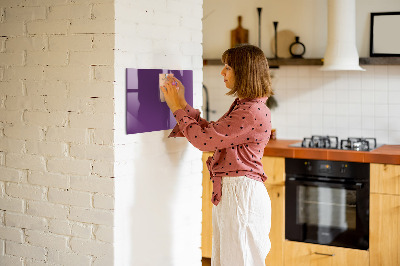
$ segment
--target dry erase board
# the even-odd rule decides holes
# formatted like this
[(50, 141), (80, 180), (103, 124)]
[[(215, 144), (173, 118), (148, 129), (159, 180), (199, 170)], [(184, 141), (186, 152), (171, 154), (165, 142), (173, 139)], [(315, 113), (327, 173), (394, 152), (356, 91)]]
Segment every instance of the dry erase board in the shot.
[(163, 95), (159, 87), (165, 77), (166, 74), (172, 75), (181, 81), (185, 88), (185, 97), (188, 104), (193, 105), (193, 70), (187, 70), (152, 69), (146, 69), (126, 68), (126, 116), (127, 134), (131, 134), (148, 132), (172, 129), (176, 125), (176, 121), (164, 100)]

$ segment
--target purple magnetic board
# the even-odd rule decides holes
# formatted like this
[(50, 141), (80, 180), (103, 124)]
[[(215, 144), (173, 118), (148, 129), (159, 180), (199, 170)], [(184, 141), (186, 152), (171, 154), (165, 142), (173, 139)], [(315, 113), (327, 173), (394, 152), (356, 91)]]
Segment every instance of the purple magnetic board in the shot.
[(173, 74), (176, 78), (180, 80), (185, 88), (185, 96), (187, 103), (193, 106), (193, 70), (179, 70), (157, 69), (144, 69), (126, 68), (126, 74), (127, 94), (126, 101), (127, 111), (126, 116), (127, 130), (127, 134), (131, 134), (148, 132), (172, 129), (176, 125), (176, 121), (172, 113), (165, 102), (162, 102), (162, 93), (159, 88), (161, 77), (167, 74)]

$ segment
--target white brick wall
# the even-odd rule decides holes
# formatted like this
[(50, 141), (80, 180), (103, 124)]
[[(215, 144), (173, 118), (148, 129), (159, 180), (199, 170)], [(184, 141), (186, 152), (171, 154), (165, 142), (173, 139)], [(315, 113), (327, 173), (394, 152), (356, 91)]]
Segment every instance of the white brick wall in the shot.
[[(202, 0), (159, 0), (155, 1), (99, 0), (1, 0), (0, 6), (0, 133), (0, 264), (25, 266), (50, 264), (73, 265), (143, 265), (151, 257), (150, 265), (201, 265), (200, 243), (201, 205), (201, 153), (192, 147), (183, 139), (167, 139), (169, 130), (126, 136), (125, 131), (125, 67), (149, 68), (192, 69), (194, 76), (194, 107), (201, 107), (202, 59)], [(114, 237), (114, 226), (118, 233)], [(187, 205), (191, 206), (189, 215)]]
[(13, 256), (17, 258), (20, 257), (28, 259), (33, 259), (39, 261), (44, 261), (46, 257), (46, 249), (43, 247), (34, 246), (27, 243), (22, 244), (12, 241), (6, 241), (5, 244), (5, 254), (8, 255)]
[(92, 260), (90, 256), (79, 253), (67, 252), (63, 252), (55, 250), (49, 250), (48, 255), (48, 262), (63, 265), (83, 265), (87, 266), (91, 265)]
[(5, 215), (5, 225), (8, 226), (16, 228), (20, 228), (36, 230), (42, 230), (42, 231), (48, 228), (48, 224), (49, 222), (47, 219), (40, 217), (23, 214), (20, 214), (11, 212), (7, 212)]
[(115, 247), (115, 265), (174, 265), (201, 265), (201, 190), (202, 172), (201, 152), (192, 147), (185, 139), (167, 139), (170, 130), (131, 135), (126, 135), (125, 118), (126, 107), (125, 102), (125, 68), (151, 68), (186, 69), (193, 70), (194, 84), (194, 107), (199, 108), (202, 104), (202, 63), (202, 22), (202, 0), (158, 0), (154, 1), (140, 0), (135, 1), (125, 0), (116, 0), (115, 14), (116, 18), (115, 63), (115, 99), (119, 104), (115, 106), (114, 125), (115, 129), (115, 157), (114, 174), (116, 178), (115, 197), (115, 233), (114, 237)]
[(1, 0), (0, 5), (0, 102), (0, 265), (112, 265), (113, 255), (114, 177), (113, 165), (114, 159), (113, 117), (114, 111), (114, 0), (85, 0), (81, 1), (63, 0)]

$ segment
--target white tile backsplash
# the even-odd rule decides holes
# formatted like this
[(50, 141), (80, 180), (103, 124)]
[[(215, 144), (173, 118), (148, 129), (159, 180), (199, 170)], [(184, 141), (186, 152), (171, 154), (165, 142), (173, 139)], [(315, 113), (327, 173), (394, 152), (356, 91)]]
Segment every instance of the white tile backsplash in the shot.
[(390, 117), (400, 117), (400, 104), (389, 104), (388, 107), (388, 113)]
[(389, 119), (388, 117), (375, 117), (375, 127), (376, 127), (378, 131), (380, 127), (381, 128), (386, 128), (388, 127)]
[(299, 68), (295, 66), (289, 66), (285, 67), (286, 69), (286, 71), (282, 73), (284, 74), (281, 76), (292, 77), (297, 77), (298, 75), (298, 70)]
[[(318, 66), (282, 66), (278, 69), (272, 69), (273, 79), (273, 87), (278, 104), (278, 108), (272, 110), (272, 119), (273, 127), (277, 129), (277, 137), (283, 139), (299, 139), (312, 135), (337, 135), (340, 139), (350, 137), (376, 137), (378, 142), (384, 144), (400, 144), (400, 66), (382, 65), (362, 65), (367, 71), (342, 71), (334, 72), (320, 71)], [(206, 70), (213, 67), (205, 66), (204, 71), (204, 83), (213, 90), (212, 94), (219, 94), (219, 90), (223, 92), (217, 101), (211, 96), (210, 108), (215, 109), (219, 106), (225, 106), (212, 116), (217, 119), (226, 111), (233, 99), (223, 95), (226, 91), (224, 84), (220, 82), (219, 69), (216, 74)]]
[(388, 66), (387, 71), (389, 78), (391, 77), (395, 77), (400, 78), (400, 65), (395, 65), (397, 66)]
[(299, 88), (310, 89), (310, 82), (311, 84), (310, 78), (309, 76), (305, 76), (303, 77), (299, 77), (298, 80), (298, 86)]
[(299, 77), (306, 79), (309, 79), (311, 75), (312, 69), (313, 68), (308, 67), (306, 68), (298, 68), (297, 72)]
[[(400, 117), (389, 117), (389, 130), (398, 131), (400, 131)], [(398, 133), (399, 135), (400, 133), (400, 132)]]
[(341, 116), (340, 118), (336, 119), (336, 128), (342, 130), (346, 130), (346, 131), (348, 130), (348, 126), (349, 120), (347, 116)]
[(388, 103), (391, 104), (400, 104), (400, 89), (399, 87), (397, 91), (392, 90), (394, 91), (389, 91), (388, 94)]
[(366, 117), (373, 118), (375, 115), (375, 109), (373, 104), (364, 104), (364, 103), (361, 105), (362, 109), (362, 114), (361, 112), (362, 117)]
[(398, 143), (396, 144), (400, 143), (400, 131), (389, 131), (388, 142), (386, 143)]
[(286, 87), (289, 89), (299, 88), (298, 79), (297, 77), (287, 77), (286, 80)]
[(374, 81), (373, 77), (369, 77), (363, 76), (362, 77), (361, 81), (362, 79), (361, 87), (363, 91), (373, 91), (374, 89)]
[(372, 104), (374, 103), (374, 91), (370, 91), (368, 90), (362, 89), (361, 93), (362, 103), (363, 105)]
[(386, 65), (378, 65), (374, 66), (374, 73), (375, 79), (381, 77), (385, 78), (386, 80), (388, 73), (388, 66)]
[[(373, 131), (375, 127), (375, 122), (373, 118), (374, 117), (368, 116), (363, 116), (362, 119), (362, 129), (365, 130), (369, 130)], [(370, 134), (369, 132), (368, 134)]]
[(361, 72), (359, 71), (353, 71), (348, 73), (348, 78), (349, 90), (361, 90)]
[[(384, 104), (376, 104), (375, 107), (375, 117), (382, 117), (387, 118), (389, 113), (389, 109), (390, 105)], [(399, 108), (398, 106), (397, 108)]]
[(335, 115), (336, 113), (336, 108), (335, 103), (327, 102), (329, 103), (324, 104), (323, 107), (323, 112), (324, 116), (326, 116)]
[(362, 100), (362, 90), (360, 89), (358, 90), (350, 90), (348, 91), (348, 95), (349, 103), (354, 103), (361, 104)]
[(387, 130), (375, 130), (375, 136), (377, 140), (379, 146), (379, 144), (389, 143), (388, 136), (389, 135)]
[(375, 103), (378, 104), (384, 104), (388, 102), (388, 94), (387, 90), (378, 90), (380, 91), (375, 91), (374, 98)]
[(375, 91), (387, 91), (388, 87), (388, 80), (387, 75), (385, 76), (382, 75), (375, 78), (374, 83), (374, 87)]
[(347, 116), (349, 112), (349, 106), (348, 104), (343, 102), (343, 103), (340, 102), (336, 104), (336, 113), (337, 115), (347, 117)]

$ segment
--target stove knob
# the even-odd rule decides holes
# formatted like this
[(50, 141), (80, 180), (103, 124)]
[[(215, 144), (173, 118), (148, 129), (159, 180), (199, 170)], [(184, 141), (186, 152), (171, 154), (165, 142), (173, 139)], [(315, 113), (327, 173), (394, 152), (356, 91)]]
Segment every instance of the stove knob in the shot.
[(305, 164), (306, 166), (306, 170), (310, 172), (312, 169), (311, 163), (310, 162), (306, 162)]
[(347, 164), (342, 164), (340, 171), (341, 174), (344, 174), (345, 173), (347, 168)]

